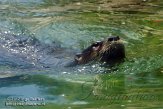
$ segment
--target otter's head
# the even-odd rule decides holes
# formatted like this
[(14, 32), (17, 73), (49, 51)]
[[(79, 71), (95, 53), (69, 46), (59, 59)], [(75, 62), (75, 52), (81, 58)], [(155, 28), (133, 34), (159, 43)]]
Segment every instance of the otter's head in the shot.
[(77, 64), (84, 64), (89, 62), (90, 61), (97, 60), (108, 63), (113, 63), (115, 60), (115, 62), (123, 60), (125, 57), (125, 49), (124, 45), (120, 39), (119, 36), (115, 36), (117, 37), (110, 37), (103, 41), (98, 41), (94, 43), (84, 50), (79, 54), (77, 54), (75, 58), (75, 62), (77, 62)]

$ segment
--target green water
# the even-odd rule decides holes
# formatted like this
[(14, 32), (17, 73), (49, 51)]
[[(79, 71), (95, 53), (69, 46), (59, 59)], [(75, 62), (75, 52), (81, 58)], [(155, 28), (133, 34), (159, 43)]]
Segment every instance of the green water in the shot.
[[(163, 4), (162, 0), (145, 0), (147, 1), (136, 0), (133, 2), (126, 0), (122, 0), (124, 2), (119, 2), (120, 0), (100, 0), (102, 1), (94, 0), (81, 0), (83, 1), (75, 0), (0, 0), (0, 32), (9, 33), (16, 35), (25, 34), (35, 37), (42, 42), (50, 44), (55, 41), (60, 47), (73, 50), (74, 51), (80, 51), (90, 45), (93, 41), (102, 40), (111, 35), (119, 35), (124, 42), (126, 49), (126, 58), (125, 62), (111, 68), (102, 67), (98, 64), (91, 64), (79, 66), (76, 68), (54, 68), (42, 70), (37, 69), (33, 70), (12, 68), (9, 66), (0, 66), (0, 108), (5, 109), (27, 109), (31, 108), (36, 109), (111, 109), (109, 108), (118, 109), (162, 109), (163, 95), (163, 35)], [(41, 100), (30, 100), (26, 102), (35, 103), (42, 103), (42, 105), (36, 106), (5, 106), (5, 103), (12, 102), (24, 102), (25, 99), (32, 99), (32, 97), (44, 98)]]

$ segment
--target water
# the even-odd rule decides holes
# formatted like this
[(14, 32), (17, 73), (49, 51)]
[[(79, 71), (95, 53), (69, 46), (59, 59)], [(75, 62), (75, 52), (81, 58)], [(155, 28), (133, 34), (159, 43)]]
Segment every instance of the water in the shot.
[[(163, 81), (163, 42), (162, 33), (163, 25), (163, 4), (162, 0), (138, 0), (134, 1), (126, 0), (119, 2), (119, 0), (110, 1), (104, 0), (99, 1), (95, 0), (88, 0), (78, 1), (68, 0), (64, 1), (60, 0), (34, 0), (0, 0), (0, 67), (0, 108), (9, 109), (31, 108), (48, 109), (80, 109), (93, 108), (106, 109), (111, 108), (115, 109), (122, 108), (138, 108), (159, 109), (163, 108), (162, 102), (163, 95), (162, 91)], [(121, 37), (124, 42), (126, 49), (126, 58), (125, 62), (115, 66), (113, 68), (103, 67), (98, 63), (93, 63), (69, 68), (63, 67), (66, 62), (73, 59), (75, 54), (79, 52), (88, 46), (93, 42), (98, 40), (102, 40), (111, 35), (117, 35)], [(9, 102), (14, 103), (24, 103), (24, 100), (28, 100), (27, 103), (43, 103), (39, 105), (31, 107), (26, 105), (25, 107), (17, 106), (13, 104), (9, 106), (4, 105)], [(18, 46), (14, 44), (20, 40), (24, 40), (29, 37), (33, 40), (28, 41), (24, 47)], [(42, 44), (37, 44), (33, 47), (33, 41), (38, 41)], [(50, 55), (44, 55), (47, 49)], [(39, 100), (34, 100), (34, 98), (39, 98)]]

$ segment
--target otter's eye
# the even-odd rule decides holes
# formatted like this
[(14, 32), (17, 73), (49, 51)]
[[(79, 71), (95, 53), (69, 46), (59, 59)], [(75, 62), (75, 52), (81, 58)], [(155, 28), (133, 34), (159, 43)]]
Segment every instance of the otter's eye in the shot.
[(102, 42), (98, 41), (97, 42), (92, 44), (93, 47), (98, 47), (101, 43)]
[(93, 47), (95, 47), (99, 46), (99, 43), (95, 43), (94, 45), (93, 43)]
[(100, 44), (101, 46), (102, 42), (97, 41), (99, 42), (97, 42), (93, 44), (92, 43), (92, 48), (95, 52), (96, 51), (100, 50)]
[(75, 60), (79, 61), (82, 60), (82, 54), (76, 54)]
[(75, 57), (80, 58), (82, 54), (80, 53), (79, 53), (75, 55), (77, 56)]

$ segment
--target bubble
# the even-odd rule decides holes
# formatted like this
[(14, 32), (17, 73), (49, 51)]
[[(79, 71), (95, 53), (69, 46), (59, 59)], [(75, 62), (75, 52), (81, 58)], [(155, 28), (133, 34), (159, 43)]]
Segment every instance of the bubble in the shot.
[(121, 24), (125, 25), (127, 23), (123, 22)]
[(71, 107), (68, 107), (68, 109), (71, 109)]
[(68, 72), (62, 72), (62, 74), (66, 74)]
[(92, 64), (92, 68), (95, 68), (97, 66), (93, 65)]
[(124, 107), (126, 105), (121, 105), (121, 107)]
[(81, 5), (81, 2), (77, 2), (76, 5)]
[(61, 94), (62, 97), (66, 96), (64, 95), (66, 94)]
[(83, 70), (79, 69), (77, 70), (80, 72)]
[(130, 100), (128, 100), (128, 102), (133, 102)]

